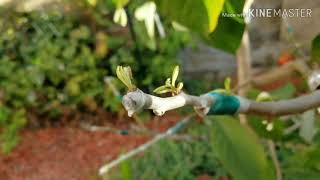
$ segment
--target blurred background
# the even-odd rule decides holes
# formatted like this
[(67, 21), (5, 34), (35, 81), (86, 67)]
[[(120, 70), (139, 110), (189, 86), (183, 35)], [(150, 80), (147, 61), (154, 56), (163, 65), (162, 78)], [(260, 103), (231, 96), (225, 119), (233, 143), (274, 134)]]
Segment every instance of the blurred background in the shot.
[[(107, 0), (0, 0), (0, 137), (2, 153), (0, 155), (0, 179), (99, 179), (97, 172), (99, 167), (120, 155), (146, 142), (156, 134), (163, 132), (194, 110), (188, 107), (169, 113), (162, 117), (156, 117), (150, 112), (146, 111), (128, 119), (119, 97), (127, 91), (115, 75), (116, 66), (121, 65), (131, 66), (135, 84), (145, 92), (150, 93), (170, 76), (175, 65), (180, 65), (179, 81), (184, 81), (184, 91), (197, 95), (222, 87), (226, 78), (231, 77), (233, 86), (237, 86), (237, 54), (210, 45), (196, 33), (158, 13), (144, 0), (127, 1)], [(312, 17), (305, 18), (299, 17), (252, 17), (245, 20), (247, 25), (241, 32), (246, 31), (250, 37), (246, 47), (250, 50), (250, 76), (254, 77), (274, 69), (283, 72), (282, 68), (304, 59), (308, 59), (314, 54), (313, 45), (320, 42), (313, 39), (320, 33), (320, 0), (253, 0), (250, 8), (269, 8), (277, 10), (281, 9), (300, 8), (312, 9)], [(183, 131), (181, 135), (159, 143), (143, 154), (123, 164), (110, 175), (111, 179), (233, 179), (232, 173), (219, 159), (211, 142), (210, 133), (213, 125), (208, 121), (192, 122), (191, 127)], [(302, 177), (313, 179), (320, 177), (320, 152), (318, 147), (319, 139), (317, 114), (311, 113), (283, 118), (274, 118), (273, 131), (266, 130), (265, 125), (259, 122), (267, 117), (247, 117), (248, 124), (262, 139), (274, 141), (284, 179), (298, 179)], [(261, 91), (267, 91), (277, 100), (286, 99), (309, 92), (307, 81), (301, 71), (290, 70), (286, 75), (269, 78), (273, 72), (267, 75), (266, 80), (257, 81), (248, 91), (247, 97), (255, 99)], [(318, 68), (318, 62), (308, 61), (302, 65), (311, 68)], [(272, 156), (267, 155), (268, 168), (273, 169)], [(170, 1), (165, 1), (163, 7), (171, 7)], [(229, 29), (227, 33), (232, 34), (239, 29)], [(127, 4), (122, 8), (117, 7), (119, 3)], [(229, 158), (234, 164), (244, 165)], [(233, 44), (232, 38), (225, 40)], [(264, 143), (264, 148), (268, 149), (268, 143)], [(301, 121), (306, 123), (298, 123), (297, 118)]]

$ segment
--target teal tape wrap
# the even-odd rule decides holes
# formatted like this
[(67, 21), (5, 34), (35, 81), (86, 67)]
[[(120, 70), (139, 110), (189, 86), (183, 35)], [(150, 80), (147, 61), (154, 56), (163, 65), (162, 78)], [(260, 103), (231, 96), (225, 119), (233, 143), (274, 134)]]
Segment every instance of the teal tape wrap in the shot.
[(219, 94), (221, 93), (217, 93), (211, 92), (213, 93), (209, 93), (209, 95), (214, 97), (215, 98), (215, 102), (210, 108), (208, 115), (233, 115), (237, 112), (240, 107), (240, 102), (238, 98), (234, 96), (230, 96)]

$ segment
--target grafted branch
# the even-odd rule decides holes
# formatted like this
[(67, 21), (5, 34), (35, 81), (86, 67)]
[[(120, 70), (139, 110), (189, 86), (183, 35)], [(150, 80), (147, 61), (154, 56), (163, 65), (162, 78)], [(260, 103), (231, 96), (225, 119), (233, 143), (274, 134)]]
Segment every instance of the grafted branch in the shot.
[[(212, 96), (212, 93), (208, 93), (200, 96), (189, 95), (183, 92), (175, 96), (163, 98), (147, 94), (138, 89), (138, 90), (129, 93), (124, 96), (122, 102), (127, 111), (129, 116), (131, 116), (135, 113), (142, 111), (144, 109), (152, 109), (155, 114), (161, 116), (167, 111), (188, 105), (193, 106), (197, 112), (201, 115), (211, 115), (220, 114), (231, 115), (235, 113), (254, 114), (266, 115), (273, 116), (279, 116), (300, 113), (310, 109), (316, 108), (320, 106), (320, 89), (314, 92), (303, 96), (292, 99), (273, 102), (258, 102), (247, 99), (242, 97), (236, 96), (228, 96), (224, 95)], [(237, 111), (224, 111), (223, 107), (224, 108), (230, 108), (230, 103), (234, 103), (233, 101), (229, 101), (228, 98), (234, 98), (238, 102)], [(220, 110), (214, 112), (210, 111), (213, 108)]]

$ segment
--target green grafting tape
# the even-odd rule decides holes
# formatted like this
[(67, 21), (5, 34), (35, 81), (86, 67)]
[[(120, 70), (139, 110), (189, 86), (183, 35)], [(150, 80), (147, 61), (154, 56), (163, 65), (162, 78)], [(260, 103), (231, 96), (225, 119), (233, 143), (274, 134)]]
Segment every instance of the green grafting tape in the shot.
[(215, 98), (215, 102), (210, 108), (208, 115), (234, 115), (238, 110), (240, 106), (240, 102), (238, 98), (234, 96), (231, 96), (223, 95), (219, 93), (216, 93), (212, 92), (214, 93), (209, 93), (209, 95), (214, 97)]

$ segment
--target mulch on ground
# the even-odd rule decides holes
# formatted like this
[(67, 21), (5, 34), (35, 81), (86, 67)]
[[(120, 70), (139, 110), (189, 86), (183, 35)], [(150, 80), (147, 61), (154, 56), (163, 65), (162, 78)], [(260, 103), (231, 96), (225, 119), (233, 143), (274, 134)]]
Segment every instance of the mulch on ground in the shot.
[[(13, 152), (7, 156), (0, 154), (0, 180), (8, 180), (78, 180), (97, 179), (97, 173), (100, 166), (116, 158), (119, 154), (132, 149), (142, 144), (152, 137), (146, 135), (130, 134), (126, 136), (110, 132), (90, 132), (79, 128), (64, 126), (66, 127), (44, 128), (33, 130), (26, 129), (21, 132), (21, 142)], [(181, 116), (173, 113), (170, 113), (157, 120), (153, 120), (146, 124), (146, 128), (158, 131), (164, 131), (181, 119)]]

